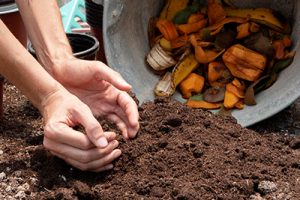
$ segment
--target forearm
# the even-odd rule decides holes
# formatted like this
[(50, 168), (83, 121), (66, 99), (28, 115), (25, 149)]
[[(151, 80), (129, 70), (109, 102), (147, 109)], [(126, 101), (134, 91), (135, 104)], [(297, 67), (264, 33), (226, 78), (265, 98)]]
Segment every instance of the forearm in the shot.
[(16, 86), (23, 94), (27, 96), (32, 103), (41, 111), (43, 102), (47, 97), (61, 88), (60, 84), (51, 77), (40, 65), (27, 51), (19, 42), (9, 31), (2, 21), (0, 19), (0, 45), (1, 49), (0, 54), (0, 73)]
[(56, 0), (16, 0), (30, 39), (35, 49), (38, 58), (40, 62), (45, 68), (49, 73), (53, 75), (53, 66), (60, 66), (55, 63), (65, 58), (72, 57), (72, 50), (70, 46), (62, 25), (61, 17), (58, 6)]

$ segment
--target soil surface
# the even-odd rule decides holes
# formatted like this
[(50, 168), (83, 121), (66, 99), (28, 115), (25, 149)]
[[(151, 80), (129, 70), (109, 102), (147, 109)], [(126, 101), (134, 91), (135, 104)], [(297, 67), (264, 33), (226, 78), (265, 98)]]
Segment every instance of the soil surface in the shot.
[[(43, 122), (39, 113), (13, 85), (5, 82), (4, 95), (4, 118), (0, 124), (0, 199), (147, 199), (176, 199), (180, 200), (195, 199), (223, 199), (233, 200), (248, 199), (257, 200), (261, 199), (300, 200), (300, 139), (298, 126), (300, 109), (298, 101), (280, 113), (269, 119), (247, 129), (237, 124), (233, 118), (216, 116), (206, 111), (188, 108), (175, 101), (167, 99), (158, 99), (154, 102), (145, 103), (139, 108), (141, 128), (136, 139), (124, 142), (120, 137), (120, 147), (123, 152), (122, 156), (115, 162), (115, 169), (104, 173), (95, 173), (83, 172), (71, 167), (63, 161), (49, 154), (42, 146), (43, 134)], [(114, 124), (100, 120), (105, 130), (114, 130), (119, 133)]]

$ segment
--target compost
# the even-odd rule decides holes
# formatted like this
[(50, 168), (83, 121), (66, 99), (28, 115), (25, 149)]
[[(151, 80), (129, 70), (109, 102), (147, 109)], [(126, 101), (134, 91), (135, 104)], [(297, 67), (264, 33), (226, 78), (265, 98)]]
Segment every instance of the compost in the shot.
[[(0, 199), (169, 199), (253, 199), (290, 199), (295, 200), (300, 199), (300, 139), (297, 127), (297, 118), (298, 103), (296, 103), (273, 117), (250, 128), (242, 128), (233, 118), (215, 115), (203, 110), (189, 108), (176, 101), (165, 98), (159, 98), (154, 101), (142, 104), (139, 108), (141, 128), (136, 139), (129, 141), (124, 141), (120, 135), (120, 148), (123, 152), (122, 156), (115, 161), (113, 170), (103, 173), (93, 173), (80, 171), (71, 167), (63, 161), (49, 154), (42, 146), (43, 134), (43, 122), (39, 113), (14, 86), (6, 82), (4, 92), (4, 117), (0, 125)], [(114, 124), (99, 119), (105, 130), (113, 130), (119, 133)]]

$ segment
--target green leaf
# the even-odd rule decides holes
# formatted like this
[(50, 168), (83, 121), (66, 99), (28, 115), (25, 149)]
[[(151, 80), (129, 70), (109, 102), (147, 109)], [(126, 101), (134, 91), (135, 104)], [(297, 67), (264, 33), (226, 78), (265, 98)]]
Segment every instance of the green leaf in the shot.
[(201, 40), (209, 42), (213, 42), (215, 39), (215, 37), (211, 35), (211, 32), (209, 28), (204, 28), (200, 30), (200, 34)]
[(183, 24), (187, 23), (188, 19), (192, 14), (197, 12), (198, 11), (199, 11), (201, 6), (200, 1), (198, 1), (194, 0), (192, 4), (191, 5), (186, 7), (186, 8), (182, 10), (177, 13), (176, 14), (173, 19), (173, 23), (178, 24)]
[(266, 76), (263, 76), (253, 83), (248, 87), (245, 93), (245, 104), (248, 105), (256, 105), (256, 103), (254, 95), (258, 92), (264, 89), (266, 83), (269, 78), (269, 75), (264, 75)]
[(264, 89), (266, 89), (272, 85), (277, 79), (278, 76), (280, 72), (291, 64), (293, 60), (293, 58), (289, 58), (285, 60), (281, 60), (275, 63), (270, 74), (269, 80), (267, 81), (265, 86)]
[(194, 95), (189, 98), (189, 100), (200, 101), (204, 100), (203, 99), (203, 94), (196, 94), (198, 95)]

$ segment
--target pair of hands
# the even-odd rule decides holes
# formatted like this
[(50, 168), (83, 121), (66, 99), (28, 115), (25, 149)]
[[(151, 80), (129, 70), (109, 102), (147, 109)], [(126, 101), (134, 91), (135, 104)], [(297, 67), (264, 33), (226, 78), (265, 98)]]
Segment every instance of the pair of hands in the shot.
[[(117, 140), (115, 132), (104, 132), (101, 126), (94, 116), (99, 116), (104, 117), (116, 124), (122, 132), (125, 139), (129, 139), (135, 137), (139, 128), (139, 118), (137, 105), (127, 92), (132, 87), (117, 73), (104, 64), (98, 61), (89, 61), (72, 58), (60, 62), (52, 74), (64, 87), (52, 93), (44, 100), (42, 112), (46, 123), (44, 131), (44, 146), (53, 154), (63, 159), (70, 164), (79, 169), (97, 172), (108, 170), (113, 168), (112, 161), (121, 155), (121, 150), (117, 148), (119, 144)], [(85, 128), (85, 134), (72, 128), (79, 124)]]

